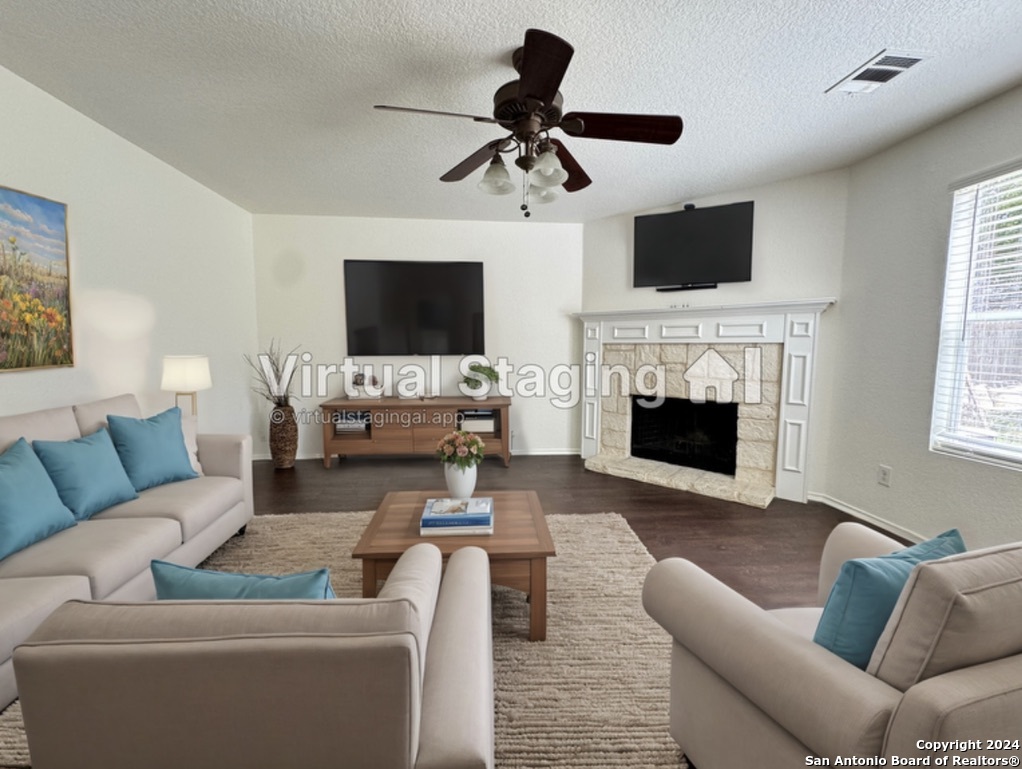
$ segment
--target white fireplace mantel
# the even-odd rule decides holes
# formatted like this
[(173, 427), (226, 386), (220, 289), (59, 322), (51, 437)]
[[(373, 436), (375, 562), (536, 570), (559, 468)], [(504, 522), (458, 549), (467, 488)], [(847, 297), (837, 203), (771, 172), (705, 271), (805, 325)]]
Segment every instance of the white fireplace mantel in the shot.
[(583, 323), (583, 343), (584, 365), (581, 438), (583, 458), (595, 456), (599, 449), (601, 409), (601, 372), (605, 345), (684, 344), (779, 344), (783, 345), (776, 468), (775, 496), (804, 503), (808, 494), (806, 471), (813, 376), (820, 316), (834, 301), (834, 297), (748, 304), (584, 312), (575, 314)]

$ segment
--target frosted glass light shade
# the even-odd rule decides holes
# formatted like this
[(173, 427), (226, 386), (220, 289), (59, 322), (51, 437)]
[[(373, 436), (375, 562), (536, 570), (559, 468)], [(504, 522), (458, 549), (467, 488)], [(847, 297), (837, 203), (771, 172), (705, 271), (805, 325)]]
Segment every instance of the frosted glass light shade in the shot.
[(530, 183), (529, 190), (529, 197), (530, 201), (540, 204), (545, 204), (554, 201), (558, 196), (555, 188), (547, 187), (540, 187)]
[(528, 174), (529, 182), (539, 187), (554, 187), (562, 184), (567, 180), (568, 175), (559, 162), (554, 151), (548, 150), (541, 153), (537, 158), (534, 166)]
[(478, 188), (485, 193), (496, 195), (503, 195), (511, 193), (514, 189), (514, 185), (511, 180), (507, 169), (499, 156), (495, 156), (487, 169), (484, 173), (482, 180), (478, 183)]
[(212, 388), (212, 384), (208, 357), (203, 355), (169, 355), (163, 357), (163, 366), (161, 390), (180, 393), (191, 393)]

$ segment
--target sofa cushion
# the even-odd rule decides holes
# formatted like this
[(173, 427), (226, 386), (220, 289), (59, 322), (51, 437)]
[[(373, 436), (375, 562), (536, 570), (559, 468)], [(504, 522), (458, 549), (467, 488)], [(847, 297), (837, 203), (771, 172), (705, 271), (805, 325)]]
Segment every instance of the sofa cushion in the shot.
[(0, 451), (4, 451), (15, 443), (18, 439), (23, 437), (30, 442), (37, 439), (48, 440), (66, 440), (81, 437), (72, 408), (68, 406), (3, 417), (0, 417)]
[(76, 599), (88, 600), (90, 596), (88, 579), (82, 576), (57, 576), (53, 577), (17, 578), (0, 580), (0, 662), (9, 659), (15, 647), (27, 639), (50, 613), (66, 601)]
[(108, 419), (110, 432), (122, 463), (136, 490), (140, 491), (166, 483), (197, 477), (197, 473), (192, 469), (184, 443), (180, 408), (174, 407), (152, 417), (140, 419), (110, 415)]
[(184, 542), (192, 539), (244, 498), (244, 486), (239, 479), (220, 476), (204, 476), (192, 479), (170, 483), (151, 488), (141, 493), (138, 498), (109, 508), (97, 515), (96, 519), (166, 517), (179, 522)]
[(133, 418), (142, 418), (142, 413), (136, 397), (130, 393), (113, 397), (73, 406), (73, 413), (82, 437), (108, 426), (107, 415), (114, 415)]
[(64, 504), (69, 508), (76, 519), (83, 520), (113, 505), (137, 498), (137, 494), (121, 463), (109, 434), (105, 427), (84, 437), (67, 441), (33, 441), (33, 448), (43, 464)]
[(197, 417), (194, 415), (186, 415), (182, 414), (182, 428), (183, 436), (191, 467), (199, 475), (203, 475), (204, 471), (198, 458), (198, 432)]
[(151, 565), (158, 600), (308, 599), (331, 599), (336, 597), (330, 585), (329, 570), (325, 568), (306, 572), (278, 576), (258, 574), (233, 573), (191, 568), (155, 559)]
[(807, 640), (813, 639), (823, 611), (821, 607), (787, 607), (769, 610), (768, 614)]
[(826, 603), (813, 640), (861, 669), (865, 669), (875, 646), (915, 565), (923, 561), (936, 559), (962, 552), (966, 548), (956, 528), (934, 538), (894, 553), (873, 558), (850, 559), (843, 564)]
[(954, 670), (1022, 653), (1022, 625), (1019, 620), (1022, 603), (1022, 543), (979, 550), (921, 565), (913, 571), (873, 653), (866, 671), (903, 691), (923, 680)]
[(76, 524), (70, 510), (64, 505), (42, 463), (25, 439), (20, 438), (0, 456), (0, 560)]
[(181, 544), (179, 524), (169, 518), (88, 520), (37, 543), (31, 548), (14, 554), (0, 562), (0, 578), (75, 575), (85, 576), (89, 579), (92, 598), (102, 599), (140, 574), (148, 572), (152, 559), (164, 559)]

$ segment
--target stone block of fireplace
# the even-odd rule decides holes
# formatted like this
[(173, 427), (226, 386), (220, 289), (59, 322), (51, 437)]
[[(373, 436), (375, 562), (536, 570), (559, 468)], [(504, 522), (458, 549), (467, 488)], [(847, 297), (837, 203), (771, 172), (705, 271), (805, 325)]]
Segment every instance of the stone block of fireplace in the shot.
[[(585, 382), (582, 409), (582, 445), (587, 469), (765, 508), (775, 496), (804, 502), (807, 497), (806, 465), (813, 372), (820, 315), (833, 300), (825, 299), (754, 305), (580, 314), (584, 327)], [(734, 473), (688, 467), (648, 458), (651, 452), (632, 452), (633, 400), (637, 396), (639, 401), (662, 398), (738, 404)]]

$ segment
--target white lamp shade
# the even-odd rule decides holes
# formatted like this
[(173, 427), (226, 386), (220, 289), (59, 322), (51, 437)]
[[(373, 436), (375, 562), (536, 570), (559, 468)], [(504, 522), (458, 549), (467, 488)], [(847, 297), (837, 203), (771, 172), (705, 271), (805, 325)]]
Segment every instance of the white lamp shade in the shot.
[(552, 202), (558, 197), (557, 193), (554, 188), (546, 187), (540, 187), (530, 183), (529, 190), (529, 197), (530, 201), (540, 204), (544, 204)]
[(482, 179), (478, 184), (478, 188), (482, 191), (488, 194), (499, 195), (510, 194), (514, 189), (514, 185), (511, 180), (507, 169), (504, 165), (502, 160), (497, 155), (491, 163), (485, 172)]
[(208, 357), (203, 355), (169, 355), (163, 357), (163, 368), (161, 390), (182, 393), (190, 393), (211, 388), (212, 384)]
[(561, 165), (554, 151), (548, 150), (543, 152), (537, 157), (535, 165), (528, 174), (529, 182), (539, 187), (554, 187), (562, 184), (567, 180), (568, 175)]

